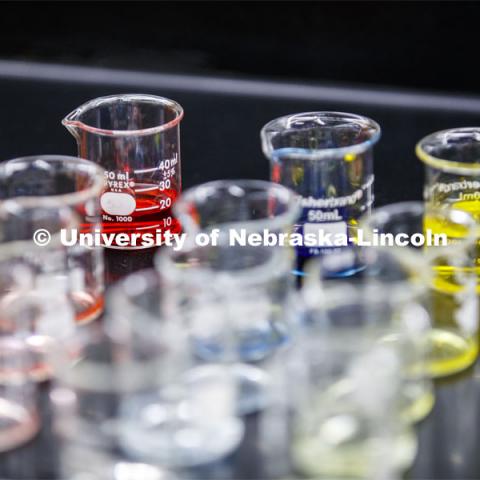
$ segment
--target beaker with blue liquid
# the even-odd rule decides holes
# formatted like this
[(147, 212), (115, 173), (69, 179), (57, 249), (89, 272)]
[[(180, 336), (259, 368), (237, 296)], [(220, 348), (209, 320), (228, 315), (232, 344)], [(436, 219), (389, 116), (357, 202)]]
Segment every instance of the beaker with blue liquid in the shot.
[[(379, 125), (374, 121), (364, 116), (338, 112), (310, 112), (290, 115), (273, 120), (265, 125), (261, 132), (262, 148), (264, 153), (270, 161), (272, 181), (283, 185), (295, 191), (301, 196), (302, 214), (296, 226), (297, 232), (315, 239), (316, 243), (297, 247), (297, 264), (296, 273), (302, 276), (304, 263), (311, 257), (327, 254), (355, 245), (357, 240), (359, 218), (369, 214), (373, 200), (373, 147), (379, 139), (381, 131)], [(361, 263), (356, 260), (344, 270), (336, 272), (335, 276), (349, 276), (361, 269)]]

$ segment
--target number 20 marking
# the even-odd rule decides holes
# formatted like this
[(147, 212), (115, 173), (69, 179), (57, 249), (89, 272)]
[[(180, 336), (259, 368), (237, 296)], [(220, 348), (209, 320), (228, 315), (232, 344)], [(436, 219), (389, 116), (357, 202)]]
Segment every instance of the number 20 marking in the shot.
[(159, 203), (161, 209), (169, 208), (171, 206), (172, 202), (171, 198), (167, 198), (165, 199), (161, 199)]

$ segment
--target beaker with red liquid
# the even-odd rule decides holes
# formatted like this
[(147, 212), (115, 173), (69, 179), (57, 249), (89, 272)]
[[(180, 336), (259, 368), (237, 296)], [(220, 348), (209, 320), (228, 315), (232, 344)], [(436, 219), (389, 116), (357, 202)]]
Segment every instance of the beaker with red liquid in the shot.
[(180, 223), (173, 217), (171, 208), (181, 190), (180, 149), (180, 123), (183, 117), (183, 109), (178, 103), (163, 97), (140, 94), (124, 94), (97, 98), (84, 104), (65, 117), (62, 123), (77, 140), (79, 156), (95, 162), (105, 169), (104, 188), (101, 196), (102, 218), (102, 233), (116, 235), (123, 233), (128, 235), (128, 246), (114, 238), (111, 248), (134, 249), (152, 247), (162, 241), (164, 232), (180, 233)]

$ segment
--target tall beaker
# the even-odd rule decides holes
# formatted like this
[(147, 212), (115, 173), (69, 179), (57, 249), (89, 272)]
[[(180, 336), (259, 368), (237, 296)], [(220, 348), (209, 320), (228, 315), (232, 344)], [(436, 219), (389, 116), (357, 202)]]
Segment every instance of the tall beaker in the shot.
[[(369, 118), (353, 114), (336, 112), (310, 112), (290, 115), (273, 120), (264, 126), (261, 132), (262, 148), (271, 165), (271, 180), (290, 188), (302, 196), (303, 213), (296, 230), (304, 235), (314, 236), (317, 242), (314, 246), (297, 246), (298, 266), (299, 273), (303, 273), (303, 264), (308, 258), (325, 253), (332, 248), (344, 247), (355, 243), (359, 218), (370, 211), (373, 200), (373, 161), (372, 148), (380, 136), (380, 126)], [(355, 273), (355, 264), (348, 271), (342, 274)]]
[(173, 217), (171, 208), (181, 189), (180, 154), (180, 122), (183, 117), (183, 109), (178, 103), (162, 97), (140, 94), (124, 94), (97, 98), (84, 104), (65, 117), (62, 123), (77, 140), (79, 156), (97, 163), (105, 169), (105, 185), (101, 198), (103, 234), (128, 234), (127, 241), (124, 235), (120, 244), (118, 236), (109, 247), (114, 248), (134, 249), (150, 247), (162, 240), (164, 232), (179, 233), (181, 224)]

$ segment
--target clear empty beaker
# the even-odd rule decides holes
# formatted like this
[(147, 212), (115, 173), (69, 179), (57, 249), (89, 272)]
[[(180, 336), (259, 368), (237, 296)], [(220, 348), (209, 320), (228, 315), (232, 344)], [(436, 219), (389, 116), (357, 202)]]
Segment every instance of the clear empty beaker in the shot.
[(270, 382), (268, 376), (261, 368), (261, 362), (289, 340), (292, 334), (291, 311), (294, 278), (291, 274), (291, 260), (288, 250), (280, 248), (244, 246), (231, 246), (227, 242), (214, 246), (198, 246), (192, 243), (176, 253), (173, 249), (163, 249), (156, 257), (156, 267), (165, 284), (170, 286), (171, 298), (188, 318), (191, 338), (197, 356), (205, 361), (228, 364), (238, 388), (238, 411), (245, 413), (263, 408), (268, 401)]
[[(169, 310), (169, 292), (164, 291), (157, 275), (152, 271), (146, 270), (128, 276), (112, 288), (107, 304), (107, 312), (103, 326), (92, 324), (81, 330), (65, 349), (57, 351), (57, 387), (53, 394), (61, 443), (62, 472), (69, 478), (115, 478), (120, 469), (124, 472), (124, 478), (137, 478), (139, 465), (149, 465), (153, 476), (141, 478), (163, 478), (171, 472), (215, 461), (231, 452), (241, 441), (243, 434), (243, 422), (234, 414), (234, 387), (226, 369), (218, 365), (214, 368), (194, 362), (191, 346), (188, 342), (188, 329), (182, 317)], [(68, 362), (71, 352), (76, 352), (76, 362)]]
[(180, 225), (172, 215), (171, 208), (181, 190), (180, 153), (180, 122), (183, 117), (183, 109), (178, 103), (162, 97), (140, 94), (124, 94), (98, 98), (85, 103), (66, 116), (62, 122), (77, 140), (79, 156), (97, 163), (105, 169), (104, 188), (101, 198), (103, 232), (112, 234), (125, 233), (129, 235), (129, 246), (125, 247), (114, 242), (109, 248), (142, 248), (142, 240), (146, 234), (157, 239), (156, 234), (168, 231), (175, 233), (180, 232)]
[[(354, 245), (359, 217), (369, 212), (373, 201), (373, 147), (380, 137), (380, 128), (377, 123), (366, 117), (347, 113), (333, 112), (311, 112), (289, 115), (273, 120), (264, 126), (261, 132), (262, 148), (264, 153), (270, 161), (271, 171), (271, 180), (290, 188), (299, 194), (302, 198), (303, 213), (297, 227), (298, 231), (304, 234), (313, 234), (320, 237), (316, 245), (297, 247), (298, 265), (299, 274), (303, 271), (303, 264), (309, 257), (321, 254), (331, 247)], [(339, 243), (332, 243), (335, 237)]]
[(98, 317), (103, 309), (104, 276), (102, 248), (93, 244), (89, 246), (82, 245), (79, 239), (82, 233), (93, 236), (99, 228), (100, 216), (99, 196), (103, 187), (103, 170), (92, 162), (73, 157), (44, 155), (9, 160), (0, 165), (0, 242), (5, 252), (16, 250), (12, 255), (30, 265), (35, 272), (35, 290), (39, 293), (44, 292), (45, 298), (57, 291), (68, 295), (74, 308), (77, 323), (86, 323)]
[[(144, 270), (126, 277), (113, 288), (109, 299), (106, 329), (115, 341), (128, 343), (131, 357), (142, 359), (151, 352), (158, 361), (146, 379), (152, 376), (159, 390), (158, 394), (141, 395), (123, 401), (122, 412), (131, 424), (123, 437), (124, 447), (139, 456), (170, 467), (180, 467), (205, 464), (225, 456), (237, 447), (243, 436), (243, 425), (235, 411), (235, 385), (227, 368), (218, 364), (200, 361), (195, 355), (195, 346), (190, 342), (188, 318), (183, 308), (177, 309), (174, 303), (174, 295), (154, 270)], [(148, 413), (155, 409), (164, 409), (166, 414), (162, 419), (148, 418)]]
[(476, 227), (472, 217), (463, 211), (446, 208), (442, 209), (429, 208), (421, 202), (406, 202), (384, 206), (374, 210), (370, 217), (360, 223), (369, 240), (384, 238), (390, 241), (402, 237), (402, 241), (409, 240), (404, 246), (384, 244), (384, 248), (390, 248), (393, 254), (414, 273), (427, 268), (429, 273), (426, 279), (428, 290), (426, 302), (432, 322), (432, 327), (425, 332), (430, 351), (427, 368), (431, 375), (437, 377), (448, 375), (463, 370), (473, 364), (477, 358), (479, 329), (476, 260), (475, 243)]
[(293, 407), (293, 435), (291, 450), (295, 470), (309, 478), (395, 478), (412, 464), (417, 448), (415, 433), (402, 416), (402, 345), (383, 341), (386, 335), (395, 331), (390, 328), (397, 311), (396, 299), (380, 289), (357, 287), (347, 283), (327, 288), (319, 301), (305, 306), (305, 320), (309, 325), (299, 335), (297, 343), (288, 354), (286, 376), (296, 379), (294, 390), (288, 380), (286, 394)]
[[(51, 376), (52, 370), (48, 356), (55, 343), (64, 341), (75, 333), (75, 313), (68, 293), (61, 288), (54, 286), (55, 281), (51, 281), (51, 276), (37, 267), (25, 254), (25, 249), (30, 249), (30, 254), (36, 255), (48, 264), (55, 264), (58, 259), (58, 252), (52, 251), (48, 254), (34, 249), (25, 242), (19, 242), (15, 245), (0, 245), (0, 338), (14, 338), (24, 343), (32, 359), (28, 372), (30, 378), (36, 381), (43, 381)], [(8, 371), (3, 371), (1, 375), (6, 375)]]
[(40, 425), (40, 419), (37, 404), (37, 396), (38, 392), (35, 384), (31, 381), (30, 374), (34, 364), (30, 351), (22, 340), (13, 336), (0, 336), (0, 452), (13, 449), (27, 442), (38, 433)]
[[(363, 292), (368, 295), (375, 291), (391, 299), (391, 314), (380, 318), (384, 322), (381, 326), (384, 331), (380, 341), (398, 346), (401, 360), (401, 383), (399, 391), (401, 414), (407, 422), (418, 422), (429, 414), (434, 404), (433, 386), (425, 365), (430, 352), (424, 339), (431, 326), (430, 316), (424, 304), (427, 288), (428, 271), (418, 265), (406, 266), (388, 250), (365, 247), (357, 247), (311, 260), (306, 266), (307, 277), (302, 288), (302, 297), (307, 306), (321, 308), (324, 296), (328, 295), (329, 290), (344, 285), (346, 289), (353, 288), (358, 292)], [(362, 262), (364, 268), (354, 276), (340, 278), (333, 275), (344, 269), (345, 265), (351, 264), (351, 255), (356, 255)], [(358, 334), (362, 335), (362, 325), (358, 329)], [(308, 321), (304, 327), (308, 331)]]

